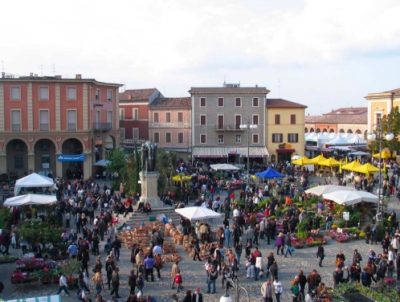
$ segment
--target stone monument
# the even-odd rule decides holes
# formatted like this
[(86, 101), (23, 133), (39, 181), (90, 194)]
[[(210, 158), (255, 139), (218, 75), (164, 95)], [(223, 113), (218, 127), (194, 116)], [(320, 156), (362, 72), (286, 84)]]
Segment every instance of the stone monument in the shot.
[(149, 202), (152, 208), (159, 208), (163, 207), (163, 203), (159, 198), (157, 189), (158, 185), (157, 182), (159, 174), (156, 170), (157, 149), (157, 145), (148, 140), (142, 144), (141, 149), (141, 158), (142, 170), (139, 174), (141, 182), (141, 197), (140, 201), (145, 203)]

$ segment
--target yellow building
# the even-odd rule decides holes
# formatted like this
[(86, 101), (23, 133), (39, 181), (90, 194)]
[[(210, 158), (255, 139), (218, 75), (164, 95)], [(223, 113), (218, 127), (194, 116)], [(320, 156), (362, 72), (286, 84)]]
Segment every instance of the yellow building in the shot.
[(374, 127), (380, 120), (383, 116), (389, 114), (394, 107), (399, 106), (400, 108), (400, 88), (392, 90), (378, 93), (370, 93), (365, 97), (368, 102), (368, 131), (372, 131)]
[(266, 141), (266, 146), (270, 155), (270, 161), (276, 163), (284, 161), (290, 161), (292, 156), (296, 154), (303, 155), (305, 148), (305, 110), (307, 106), (297, 103), (281, 99), (268, 99), (266, 107), (267, 114), (266, 131), (267, 140)]

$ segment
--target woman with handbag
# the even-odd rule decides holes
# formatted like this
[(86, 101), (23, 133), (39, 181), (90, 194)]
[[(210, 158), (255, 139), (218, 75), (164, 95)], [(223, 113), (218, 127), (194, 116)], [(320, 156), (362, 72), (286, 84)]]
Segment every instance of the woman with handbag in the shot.
[(322, 261), (324, 260), (325, 256), (324, 252), (324, 248), (322, 244), (321, 243), (318, 247), (318, 249), (316, 255), (318, 259), (319, 257), (319, 266), (322, 267)]

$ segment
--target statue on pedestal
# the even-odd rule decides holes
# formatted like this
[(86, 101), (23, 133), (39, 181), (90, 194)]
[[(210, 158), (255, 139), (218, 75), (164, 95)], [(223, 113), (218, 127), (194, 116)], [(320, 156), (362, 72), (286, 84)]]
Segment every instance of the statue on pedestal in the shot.
[(141, 147), (141, 155), (142, 171), (145, 172), (151, 172), (156, 171), (156, 167), (157, 149), (157, 145), (152, 143), (149, 139), (148, 141), (144, 142)]

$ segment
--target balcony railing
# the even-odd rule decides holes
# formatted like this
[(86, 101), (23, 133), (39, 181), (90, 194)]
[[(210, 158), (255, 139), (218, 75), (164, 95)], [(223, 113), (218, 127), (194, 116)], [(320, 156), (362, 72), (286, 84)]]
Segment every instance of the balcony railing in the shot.
[(77, 129), (76, 123), (68, 123), (68, 131), (76, 131)]
[(21, 131), (21, 124), (12, 124), (12, 131)]
[(112, 123), (94, 123), (93, 126), (93, 130), (96, 131), (100, 131), (104, 132), (109, 131), (112, 129)]
[(214, 130), (217, 131), (229, 131), (242, 132), (243, 130), (244, 129), (240, 129), (239, 125), (231, 124), (225, 124), (223, 125), (214, 125)]
[(40, 124), (40, 131), (49, 131), (49, 125), (47, 124)]

